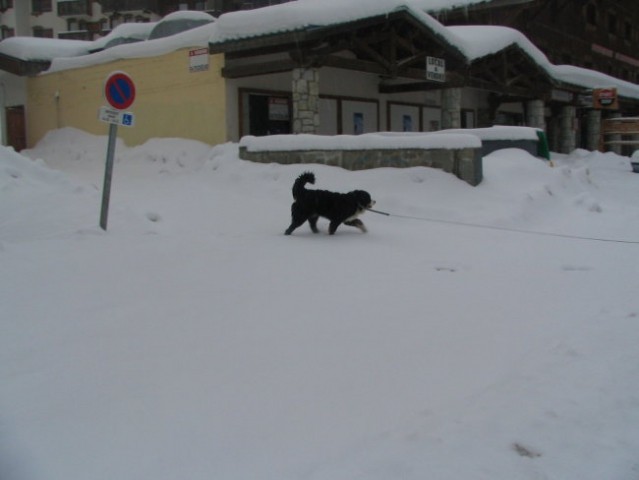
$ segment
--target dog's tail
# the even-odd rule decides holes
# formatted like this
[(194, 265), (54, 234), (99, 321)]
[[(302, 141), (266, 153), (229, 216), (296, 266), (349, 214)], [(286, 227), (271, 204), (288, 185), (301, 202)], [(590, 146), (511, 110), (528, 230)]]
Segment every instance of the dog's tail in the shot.
[(315, 175), (311, 172), (305, 172), (299, 176), (294, 183), (292, 190), (293, 195), (294, 199), (297, 199), (303, 195), (305, 191), (305, 184), (308, 183), (315, 184)]

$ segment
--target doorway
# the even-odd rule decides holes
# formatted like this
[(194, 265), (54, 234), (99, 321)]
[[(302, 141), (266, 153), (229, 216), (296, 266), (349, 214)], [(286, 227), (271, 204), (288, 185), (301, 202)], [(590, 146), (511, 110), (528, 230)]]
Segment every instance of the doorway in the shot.
[(18, 152), (26, 148), (26, 134), (25, 111), (24, 106), (13, 106), (11, 107), (6, 107), (5, 114), (7, 125), (7, 145), (13, 147)]
[(240, 127), (240, 136), (246, 135), (261, 136), (291, 133), (291, 103), (290, 96), (277, 94), (268, 92), (243, 92), (241, 96), (242, 104), (241, 108), (243, 121)]

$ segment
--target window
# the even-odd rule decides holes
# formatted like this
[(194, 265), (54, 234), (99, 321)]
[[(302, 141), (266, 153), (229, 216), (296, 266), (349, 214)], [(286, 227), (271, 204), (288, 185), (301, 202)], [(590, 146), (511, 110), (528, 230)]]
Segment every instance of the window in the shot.
[(67, 0), (62, 2), (58, 0), (58, 6), (57, 4), (58, 12), (58, 16), (75, 15), (91, 15), (91, 5), (90, 1), (86, 0)]
[(51, 28), (37, 27), (33, 27), (33, 35), (34, 37), (43, 38), (53, 38), (53, 29)]
[(586, 7), (586, 20), (587, 24), (594, 26), (598, 25), (597, 24), (597, 9), (595, 5), (593, 4), (588, 4)]
[(0, 12), (3, 12), (11, 8), (13, 8), (13, 0), (0, 0)]
[(628, 41), (632, 41), (633, 39), (633, 27), (631, 23), (626, 21), (624, 24), (624, 35), (626, 40)]
[(15, 30), (4, 25), (0, 27), (0, 39), (3, 39), (15, 36)]
[(67, 19), (67, 30), (70, 31), (74, 31), (79, 30), (78, 26), (78, 22), (76, 18), (69, 18), (71, 19)]
[(52, 12), (52, 0), (32, 0), (32, 10), (33, 14), (38, 14), (46, 12)]
[(147, 10), (154, 12), (158, 12), (158, 0), (102, 0), (101, 3), (103, 13), (112, 13), (117, 12), (119, 13), (128, 11)]
[(617, 28), (618, 20), (617, 15), (613, 13), (609, 13), (608, 18), (608, 30), (611, 35), (616, 35), (617, 33)]

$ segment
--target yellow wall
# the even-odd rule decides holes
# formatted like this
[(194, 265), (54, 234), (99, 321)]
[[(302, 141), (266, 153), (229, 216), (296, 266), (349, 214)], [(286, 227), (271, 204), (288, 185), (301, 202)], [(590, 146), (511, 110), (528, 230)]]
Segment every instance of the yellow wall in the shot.
[(27, 116), (27, 143), (31, 148), (50, 130), (66, 127), (75, 127), (94, 134), (103, 135), (108, 134), (108, 124), (98, 120), (99, 107), (108, 105), (103, 93), (106, 79), (113, 71), (124, 71), (133, 79), (136, 89), (136, 100), (127, 111), (133, 112), (135, 119), (135, 127), (118, 126), (118, 136), (129, 146), (140, 145), (150, 138), (163, 137), (176, 137), (198, 140), (211, 145), (226, 142), (226, 100), (225, 83), (221, 75), (223, 64), (223, 55), (209, 56), (209, 70), (195, 73), (189, 71), (189, 49), (183, 49), (166, 55), (144, 58), (120, 60), (105, 64), (42, 75), (28, 79)]

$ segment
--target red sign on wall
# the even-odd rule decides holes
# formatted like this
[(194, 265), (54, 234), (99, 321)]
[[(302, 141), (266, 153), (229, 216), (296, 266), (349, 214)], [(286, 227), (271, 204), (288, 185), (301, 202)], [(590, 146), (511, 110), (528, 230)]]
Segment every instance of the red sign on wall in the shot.
[(593, 90), (593, 108), (598, 109), (608, 109), (617, 110), (619, 107), (618, 100), (617, 89), (613, 87), (608, 88), (599, 88)]

